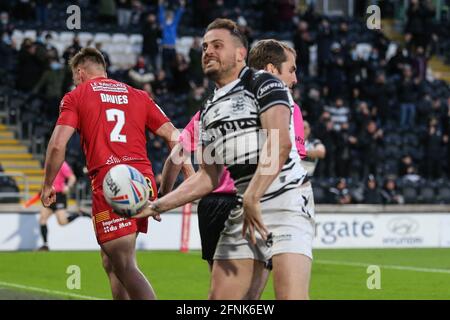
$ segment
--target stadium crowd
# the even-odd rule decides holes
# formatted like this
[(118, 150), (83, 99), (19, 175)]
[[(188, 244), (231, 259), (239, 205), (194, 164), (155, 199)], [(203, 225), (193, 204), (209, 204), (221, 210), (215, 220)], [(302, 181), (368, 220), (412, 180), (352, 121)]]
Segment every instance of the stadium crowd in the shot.
[[(249, 38), (249, 43), (256, 39), (275, 38), (289, 42), (296, 48), (299, 83), (293, 92), (294, 99), (301, 107), (303, 116), (311, 125), (312, 137), (321, 141), (327, 149), (326, 157), (320, 161), (312, 179), (317, 203), (381, 203), (394, 204), (423, 202), (450, 203), (450, 150), (449, 146), (450, 124), (450, 88), (448, 83), (434, 78), (427, 70), (429, 59), (437, 53), (449, 54), (450, 42), (448, 22), (434, 23), (434, 9), (425, 1), (411, 0), (408, 8), (404, 32), (404, 45), (395, 45), (379, 30), (369, 30), (361, 18), (328, 17), (319, 15), (312, 5), (302, 12), (292, 0), (239, 1), (200, 1), (78, 0), (83, 16), (82, 27), (92, 31), (141, 33), (143, 37), (142, 50), (133, 67), (123, 70), (109, 63), (109, 76), (144, 90), (158, 103), (178, 128), (183, 128), (214, 88), (203, 76), (201, 66), (201, 41), (198, 37), (210, 21), (219, 16), (234, 19)], [(59, 54), (51, 34), (40, 30), (64, 30), (68, 1), (56, 3), (44, 1), (0, 1), (0, 95), (8, 95), (21, 111), (12, 114), (30, 134), (47, 142), (57, 116), (59, 103), (63, 95), (73, 87), (68, 61), (81, 47), (79, 38), (75, 37), (72, 44)], [(160, 140), (150, 136), (148, 150), (156, 175), (161, 172), (167, 151)], [(77, 176), (83, 177), (83, 161), (78, 139), (72, 139), (67, 157)], [(11, 36), (15, 28), (37, 30), (36, 39), (25, 38), (18, 49)], [(195, 38), (187, 55), (176, 51), (176, 40), (183, 36), (191, 36)], [(108, 62), (108, 52), (102, 49), (102, 42), (88, 44), (101, 50)], [(96, 5), (98, 10), (82, 10)], [(31, 130), (28, 125), (31, 121), (34, 125)]]

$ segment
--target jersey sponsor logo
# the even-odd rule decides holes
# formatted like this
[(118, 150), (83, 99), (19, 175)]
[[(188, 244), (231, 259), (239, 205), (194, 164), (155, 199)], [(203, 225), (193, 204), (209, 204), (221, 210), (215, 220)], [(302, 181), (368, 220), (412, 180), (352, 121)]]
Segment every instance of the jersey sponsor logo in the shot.
[(128, 93), (128, 90), (125, 84), (119, 83), (98, 82), (92, 82), (90, 84), (93, 91), (116, 92), (114, 93)]
[(258, 120), (256, 119), (242, 119), (238, 120), (228, 121), (220, 124), (216, 127), (205, 130), (207, 134), (211, 137), (220, 136), (225, 136), (228, 134), (250, 128), (257, 128), (258, 124)]
[(146, 159), (142, 158), (139, 158), (127, 156), (123, 156), (122, 159), (122, 161), (126, 161), (124, 162), (131, 161), (141, 161)]
[(285, 90), (285, 86), (284, 85), (281, 81), (274, 79), (269, 79), (264, 82), (260, 87), (257, 92), (257, 98), (261, 98), (265, 96), (267, 94), (274, 91), (281, 90)]
[(105, 103), (110, 103), (122, 105), (120, 104), (128, 104), (128, 97), (125, 95), (111, 95), (103, 93), (100, 93), (101, 101)]
[(111, 155), (106, 162), (106, 165), (109, 165), (121, 163), (121, 160), (118, 158), (112, 155)]

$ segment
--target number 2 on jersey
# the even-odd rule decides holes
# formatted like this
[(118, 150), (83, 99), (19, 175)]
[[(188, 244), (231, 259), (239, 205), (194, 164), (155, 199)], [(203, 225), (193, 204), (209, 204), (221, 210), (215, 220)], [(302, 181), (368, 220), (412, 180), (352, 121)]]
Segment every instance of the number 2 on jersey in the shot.
[(107, 116), (107, 121), (115, 121), (117, 122), (110, 135), (110, 140), (113, 142), (122, 142), (126, 143), (127, 142), (126, 135), (120, 134), (120, 132), (122, 129), (125, 123), (125, 114), (122, 110), (114, 109), (109, 109), (105, 111)]

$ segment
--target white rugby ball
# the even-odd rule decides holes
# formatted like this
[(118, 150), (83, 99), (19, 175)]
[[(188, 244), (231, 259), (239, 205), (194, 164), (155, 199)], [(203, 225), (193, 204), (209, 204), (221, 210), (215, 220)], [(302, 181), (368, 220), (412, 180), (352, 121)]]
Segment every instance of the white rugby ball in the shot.
[(135, 168), (131, 166), (123, 164), (119, 164), (111, 168), (105, 176), (103, 182), (103, 190), (104, 196), (108, 204), (113, 208), (114, 212), (121, 216), (129, 218), (137, 214), (146, 204), (149, 197), (150, 190), (145, 177)]

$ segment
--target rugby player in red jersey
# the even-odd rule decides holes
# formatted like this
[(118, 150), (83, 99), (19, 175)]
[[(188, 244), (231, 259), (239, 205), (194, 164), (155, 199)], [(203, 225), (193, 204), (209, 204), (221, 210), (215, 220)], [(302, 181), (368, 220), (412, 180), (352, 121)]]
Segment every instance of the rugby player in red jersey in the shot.
[(155, 294), (150, 284), (137, 266), (135, 255), (136, 236), (140, 232), (147, 233), (147, 219), (126, 219), (114, 213), (104, 198), (102, 187), (103, 178), (111, 167), (120, 163), (133, 166), (145, 176), (151, 188), (151, 200), (157, 196), (156, 184), (151, 164), (147, 156), (146, 141), (146, 128), (156, 135), (164, 138), (171, 149), (173, 145), (171, 138), (177, 140), (178, 132), (163, 112), (149, 97), (146, 93), (114, 80), (107, 78), (104, 58), (98, 50), (91, 48), (84, 48), (71, 59), (70, 63), (76, 88), (63, 97), (60, 107), (60, 114), (47, 149), (44, 183), (41, 194), (41, 200), (44, 206), (50, 206), (55, 200), (55, 191), (51, 186), (63, 162), (67, 143), (74, 132), (79, 132), (92, 187), (92, 214), (97, 240), (100, 246), (104, 269), (109, 277), (113, 299), (155, 299)]

